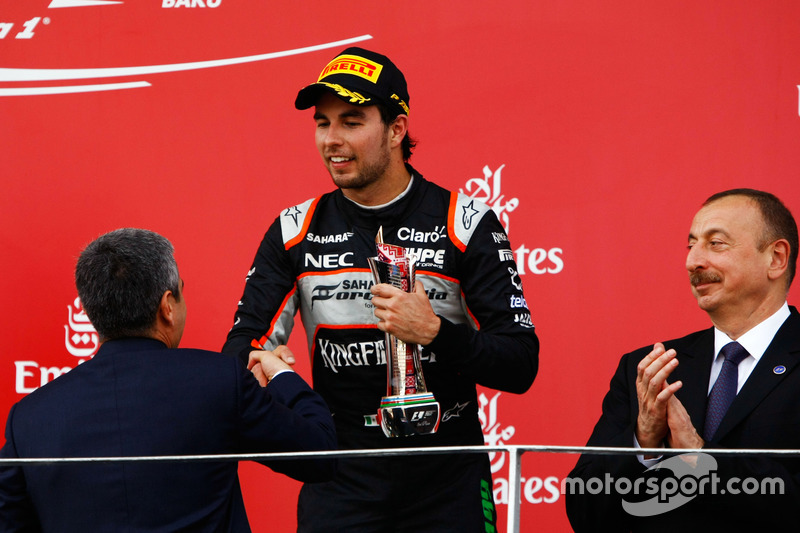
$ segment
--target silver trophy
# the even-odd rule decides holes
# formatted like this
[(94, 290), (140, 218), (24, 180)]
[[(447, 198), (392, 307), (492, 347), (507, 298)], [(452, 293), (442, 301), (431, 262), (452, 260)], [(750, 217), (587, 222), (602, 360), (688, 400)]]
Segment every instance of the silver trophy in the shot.
[[(408, 344), (392, 335), (386, 333), (387, 395), (382, 398), (377, 415), (378, 420), (386, 437), (408, 436), (424, 434), (432, 434), (437, 431), (440, 419), (440, 407), (433, 394), (427, 391), (421, 365), (420, 350), (418, 344)], [(387, 283), (407, 292), (414, 292), (415, 257), (407, 255), (404, 247), (383, 243), (382, 227), (376, 237), (377, 257), (367, 258), (376, 283)]]

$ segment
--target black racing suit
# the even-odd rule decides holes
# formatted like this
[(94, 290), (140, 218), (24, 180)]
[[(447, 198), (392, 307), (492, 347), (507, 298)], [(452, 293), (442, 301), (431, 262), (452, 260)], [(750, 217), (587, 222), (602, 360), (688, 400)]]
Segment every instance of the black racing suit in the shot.
[[(477, 445), (484, 443), (478, 413), (476, 385), (521, 394), (530, 387), (537, 373), (539, 346), (508, 238), (494, 213), (484, 204), (465, 195), (446, 190), (430, 182), (409, 166), (414, 179), (406, 192), (386, 206), (368, 209), (345, 198), (339, 189), (284, 210), (267, 231), (257, 253), (223, 351), (237, 354), (245, 362), (251, 349), (271, 349), (286, 343), (299, 309), (312, 355), (313, 388), (325, 398), (334, 416), (341, 449), (423, 446)], [(441, 407), (441, 421), (437, 434), (404, 438), (386, 438), (374, 419), (382, 396), (387, 395), (384, 333), (377, 329), (370, 292), (373, 281), (366, 258), (376, 256), (375, 237), (381, 226), (385, 242), (414, 249), (419, 258), (416, 272), (442, 325), (437, 336), (422, 352), (424, 379)], [(486, 509), (486, 477), (491, 498), (491, 481), (487, 458), (480, 456), (430, 456), (392, 458), (396, 472), (377, 459), (340, 461), (340, 486), (327, 492), (318, 485), (306, 485), (301, 493), (300, 526), (303, 531), (307, 513), (326, 515), (326, 508), (344, 521), (369, 508), (378, 524), (393, 511), (381, 511), (382, 489), (375, 485), (386, 485), (385, 497), (393, 499), (392, 507), (398, 507), (397, 491), (424, 499), (420, 486), (453, 493), (446, 500), (467, 500), (462, 507), (417, 510), (422, 524), (431, 524), (438, 512), (475, 517), (464, 509), (477, 507), (482, 518)], [(453, 487), (453, 472), (441, 472), (438, 484), (434, 470), (444, 464), (476, 464), (483, 479), (483, 502), (463, 486)], [(319, 531), (358, 527), (371, 519), (348, 521), (334, 527), (327, 516)], [(349, 487), (353, 488), (352, 507), (337, 501)], [(402, 516), (386, 518), (403, 531)], [(416, 465), (397, 465), (397, 461), (406, 459)], [(366, 484), (360, 495), (354, 486)], [(364, 473), (372, 467), (372, 480)], [(309, 493), (322, 490), (318, 497)]]

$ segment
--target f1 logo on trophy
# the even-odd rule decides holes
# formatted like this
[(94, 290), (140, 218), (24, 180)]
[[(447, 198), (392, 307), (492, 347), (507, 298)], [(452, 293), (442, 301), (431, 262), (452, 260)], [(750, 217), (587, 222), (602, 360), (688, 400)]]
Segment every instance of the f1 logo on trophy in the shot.
[[(440, 407), (433, 394), (427, 391), (422, 370), (419, 344), (408, 344), (386, 332), (387, 395), (382, 398), (377, 415), (378, 421), (386, 437), (409, 436), (436, 433), (440, 420)], [(377, 257), (367, 258), (376, 283), (386, 283), (407, 292), (414, 292), (415, 267), (416, 259), (411, 253), (407, 255), (404, 247), (384, 243), (381, 227), (376, 237)]]

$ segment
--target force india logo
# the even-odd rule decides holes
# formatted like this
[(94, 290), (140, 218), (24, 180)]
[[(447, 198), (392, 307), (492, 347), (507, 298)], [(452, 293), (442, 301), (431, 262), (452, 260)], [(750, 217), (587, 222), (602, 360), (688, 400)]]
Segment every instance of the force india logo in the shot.
[[(311, 308), (313, 309), (316, 302), (323, 302), (331, 300), (355, 300), (367, 302), (371, 301), (372, 295), (370, 290), (373, 284), (373, 280), (361, 279), (355, 279), (351, 280), (344, 280), (334, 285), (317, 285), (312, 289)], [(433, 287), (424, 291), (430, 300), (447, 300), (447, 293)], [(368, 308), (371, 304), (365, 303)]]
[[(510, 228), (510, 219), (509, 214), (517, 209), (520, 203), (517, 197), (507, 199), (501, 190), (503, 164), (493, 172), (488, 165), (483, 168), (483, 178), (474, 178), (467, 181), (464, 188), (459, 191), (485, 203), (494, 211), (507, 233)], [(562, 248), (556, 247), (547, 249), (539, 247), (531, 249), (523, 244), (513, 251), (513, 256), (516, 260), (519, 275), (524, 275), (528, 272), (539, 275), (546, 274), (558, 274), (563, 270), (564, 265)], [(496, 243), (508, 242), (507, 236), (499, 232), (493, 235)], [(501, 259), (507, 259), (511, 257), (511, 250), (501, 250), (500, 255)]]

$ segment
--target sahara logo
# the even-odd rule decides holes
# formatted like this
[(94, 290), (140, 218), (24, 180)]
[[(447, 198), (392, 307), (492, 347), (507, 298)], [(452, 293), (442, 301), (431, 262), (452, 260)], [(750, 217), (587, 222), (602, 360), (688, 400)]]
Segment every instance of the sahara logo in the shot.
[[(65, 331), (65, 347), (70, 354), (79, 358), (77, 364), (83, 363), (95, 355), (99, 347), (99, 337), (84, 311), (79, 298), (76, 298), (71, 305), (67, 306), (68, 310), (67, 323), (64, 327)], [(67, 366), (61, 367), (49, 367), (41, 365), (34, 361), (15, 361), (15, 392), (19, 394), (27, 394), (68, 372), (74, 367)]]
[[(508, 234), (510, 227), (510, 219), (509, 214), (517, 209), (520, 203), (517, 197), (507, 199), (501, 191), (501, 173), (506, 165), (502, 165), (493, 172), (488, 165), (483, 168), (483, 178), (477, 178), (469, 179), (461, 192), (488, 205), (495, 213)], [(531, 249), (522, 244), (514, 252), (520, 276), (526, 274), (526, 270), (534, 274), (558, 274), (564, 269), (563, 249), (558, 247), (546, 249), (541, 247)], [(507, 240), (503, 234), (494, 234), (495, 241), (499, 243)]]

